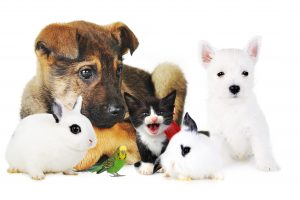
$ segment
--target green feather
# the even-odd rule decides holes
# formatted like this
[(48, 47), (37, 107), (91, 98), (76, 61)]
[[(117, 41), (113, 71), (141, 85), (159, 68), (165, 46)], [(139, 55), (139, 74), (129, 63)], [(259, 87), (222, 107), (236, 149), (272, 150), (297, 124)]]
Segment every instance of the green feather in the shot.
[(111, 174), (114, 174), (118, 172), (125, 164), (126, 156), (124, 160), (119, 159), (119, 154), (120, 148), (118, 148), (111, 157), (106, 160), (102, 163), (97, 165), (97, 164), (87, 170), (88, 171), (94, 173), (95, 171), (98, 175), (99, 174), (103, 172), (106, 171)]

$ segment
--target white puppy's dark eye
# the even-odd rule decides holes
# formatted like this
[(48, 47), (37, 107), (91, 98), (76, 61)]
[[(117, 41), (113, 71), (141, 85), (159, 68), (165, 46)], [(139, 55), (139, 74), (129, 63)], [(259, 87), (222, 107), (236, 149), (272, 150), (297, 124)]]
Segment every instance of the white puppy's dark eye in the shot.
[(248, 76), (250, 74), (246, 71), (243, 71), (242, 74), (244, 76)]
[(226, 74), (222, 71), (218, 73), (217, 76), (220, 77), (224, 76)]
[(77, 134), (81, 132), (81, 129), (79, 125), (75, 124), (74, 124), (70, 126), (70, 130), (73, 134)]

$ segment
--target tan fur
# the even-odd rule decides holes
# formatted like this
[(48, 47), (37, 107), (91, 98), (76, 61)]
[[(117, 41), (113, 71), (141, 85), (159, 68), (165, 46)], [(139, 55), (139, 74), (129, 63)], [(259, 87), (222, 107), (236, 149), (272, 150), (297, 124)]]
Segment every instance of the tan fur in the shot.
[(184, 108), (184, 105), (186, 94), (187, 83), (183, 73), (180, 68), (176, 65), (171, 63), (162, 63), (156, 67), (152, 74), (152, 80), (154, 84), (156, 97), (161, 98), (162, 98), (169, 94), (171, 91), (176, 90), (175, 112), (174, 119), (179, 125), (181, 124), (181, 120)]
[(88, 152), (87, 156), (75, 167), (78, 170), (83, 170), (92, 166), (99, 160), (102, 155), (112, 155), (117, 148), (122, 145), (124, 145), (128, 148), (127, 155), (127, 163), (132, 164), (139, 160), (140, 158), (136, 144), (135, 140), (135, 130), (130, 124), (126, 123), (119, 123), (109, 129), (104, 129), (94, 128), (97, 136), (98, 142), (96, 146)]

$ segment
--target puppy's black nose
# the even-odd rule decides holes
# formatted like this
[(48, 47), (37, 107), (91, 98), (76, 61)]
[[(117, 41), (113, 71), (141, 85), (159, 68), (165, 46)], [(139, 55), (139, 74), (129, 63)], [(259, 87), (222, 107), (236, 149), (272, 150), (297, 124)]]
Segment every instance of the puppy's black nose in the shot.
[(121, 115), (123, 115), (124, 111), (124, 107), (122, 105), (114, 104), (109, 104), (107, 107), (107, 112), (111, 115), (115, 117), (117, 117)]
[(236, 85), (231, 85), (229, 88), (230, 92), (233, 94), (237, 94), (240, 90), (240, 86)]

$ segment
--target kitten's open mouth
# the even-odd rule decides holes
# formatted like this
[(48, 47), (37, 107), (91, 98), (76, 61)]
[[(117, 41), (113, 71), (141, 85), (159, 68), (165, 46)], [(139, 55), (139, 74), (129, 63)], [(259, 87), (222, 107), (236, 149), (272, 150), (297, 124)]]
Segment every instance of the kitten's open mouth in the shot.
[(155, 123), (153, 124), (148, 124), (147, 127), (149, 131), (153, 134), (157, 134), (160, 126), (160, 124)]

